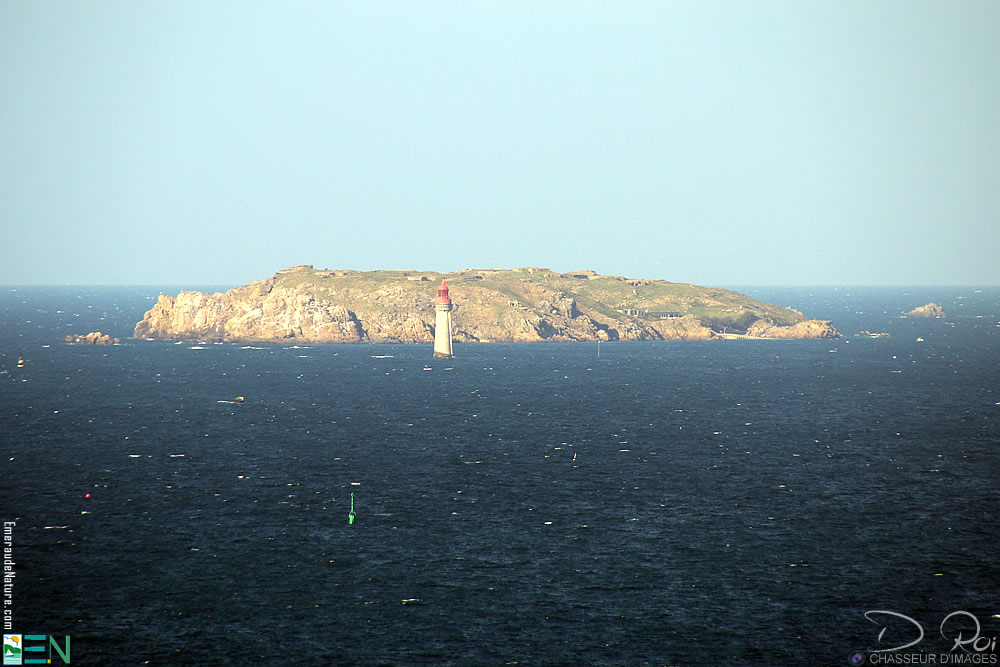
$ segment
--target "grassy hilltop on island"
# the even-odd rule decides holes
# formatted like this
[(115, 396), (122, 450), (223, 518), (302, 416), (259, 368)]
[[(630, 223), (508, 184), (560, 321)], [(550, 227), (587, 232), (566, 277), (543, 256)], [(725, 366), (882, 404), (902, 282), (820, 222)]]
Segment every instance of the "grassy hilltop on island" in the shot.
[(451, 290), (455, 342), (501, 342), (628, 340), (709, 340), (736, 333), (752, 337), (817, 338), (839, 335), (829, 322), (808, 319), (794, 310), (760, 302), (733, 291), (665, 281), (604, 275), (588, 270), (560, 273), (544, 268), (470, 269), (449, 273), (403, 270), (366, 271), (317, 269), (302, 264), (279, 271), (272, 277), (221, 293), (182, 292), (175, 297), (164, 295), (136, 326), (135, 337), (238, 342), (429, 342), (433, 340), (435, 290), (444, 278)]

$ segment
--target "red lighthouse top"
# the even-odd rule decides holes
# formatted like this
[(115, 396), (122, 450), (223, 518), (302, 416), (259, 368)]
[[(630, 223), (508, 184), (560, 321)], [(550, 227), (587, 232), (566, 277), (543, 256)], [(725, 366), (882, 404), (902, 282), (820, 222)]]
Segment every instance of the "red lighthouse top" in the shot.
[(437, 291), (438, 297), (437, 295), (436, 303), (446, 304), (450, 304), (449, 292), (449, 288), (443, 278), (442, 281)]

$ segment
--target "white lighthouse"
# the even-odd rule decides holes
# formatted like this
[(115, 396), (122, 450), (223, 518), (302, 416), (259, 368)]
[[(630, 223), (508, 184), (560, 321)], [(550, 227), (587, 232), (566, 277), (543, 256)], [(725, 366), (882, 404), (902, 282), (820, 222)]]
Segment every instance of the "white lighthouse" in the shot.
[(438, 295), (435, 304), (436, 318), (434, 344), (434, 357), (441, 357), (448, 358), (453, 357), (452, 342), (452, 319), (451, 315), (452, 305), (449, 296), (449, 288), (443, 278), (437, 292)]

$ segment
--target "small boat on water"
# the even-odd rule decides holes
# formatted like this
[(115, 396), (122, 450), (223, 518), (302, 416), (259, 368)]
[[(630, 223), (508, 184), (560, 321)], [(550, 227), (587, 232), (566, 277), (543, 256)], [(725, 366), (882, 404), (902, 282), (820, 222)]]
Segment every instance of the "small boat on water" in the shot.
[(245, 403), (245, 396), (238, 396), (233, 399), (229, 400), (222, 400), (216, 401), (219, 403)]
[(19, 355), (17, 361), (17, 368), (22, 368), (24, 367), (26, 362), (22, 355)]

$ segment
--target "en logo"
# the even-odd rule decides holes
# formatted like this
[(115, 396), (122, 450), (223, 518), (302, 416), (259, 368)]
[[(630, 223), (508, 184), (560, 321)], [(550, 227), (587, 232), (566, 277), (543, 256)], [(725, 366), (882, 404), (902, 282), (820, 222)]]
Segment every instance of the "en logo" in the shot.
[(3, 634), (3, 665), (52, 664), (53, 653), (60, 658), (63, 664), (70, 664), (70, 636), (65, 636), (62, 646), (54, 636), (30, 634)]

